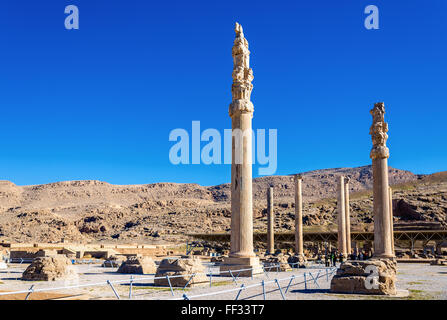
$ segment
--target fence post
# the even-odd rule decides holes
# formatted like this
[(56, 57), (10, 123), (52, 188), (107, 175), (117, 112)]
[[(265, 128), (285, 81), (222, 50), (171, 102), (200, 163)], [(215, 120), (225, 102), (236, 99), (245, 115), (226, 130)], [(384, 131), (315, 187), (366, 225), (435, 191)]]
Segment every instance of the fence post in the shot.
[(262, 283), (263, 295), (265, 301), (266, 299), (265, 285), (264, 280), (262, 280)]
[(295, 275), (292, 275), (288, 285), (285, 291), (285, 293), (287, 293), (292, 282), (295, 277)]
[(281, 294), (283, 300), (286, 300), (281, 288), (280, 284), (279, 283), (278, 279), (275, 279), (275, 281), (278, 287)]
[(326, 281), (329, 281), (329, 273), (327, 268), (326, 271)]
[(307, 292), (307, 284), (306, 275), (306, 271), (304, 274), (304, 281), (305, 289)]
[(240, 290), (239, 290), (237, 295), (235, 299), (235, 300), (239, 300), (238, 299), (242, 291), (245, 287), (244, 284), (242, 284)]
[(190, 300), (186, 294), (184, 293), (182, 297), (183, 297), (184, 300)]
[(166, 276), (167, 280), (170, 287), (171, 293), (173, 297), (174, 295), (173, 288), (172, 287), (169, 276), (167, 274)]
[(232, 271), (230, 269), (229, 272), (232, 277), (233, 281), (237, 284), (237, 282), (234, 276), (233, 275)]
[(212, 287), (212, 279), (211, 266), (209, 266), (209, 270), (210, 282), (210, 287)]
[(132, 299), (132, 291), (133, 281), (133, 277), (131, 274), (130, 280), (129, 295), (129, 299)]
[(34, 289), (34, 285), (31, 285), (31, 288), (30, 286), (29, 291), (25, 298), (25, 300), (28, 300), (29, 297), (32, 292), (34, 292), (33, 287)]
[(110, 281), (111, 280), (107, 280), (108, 285), (109, 284), (118, 300), (120, 300), (120, 297), (116, 291), (113, 285)]
[(188, 285), (192, 279), (193, 279), (196, 274), (197, 273), (193, 273), (189, 280), (188, 281), (183, 288), (184, 291), (185, 289)]

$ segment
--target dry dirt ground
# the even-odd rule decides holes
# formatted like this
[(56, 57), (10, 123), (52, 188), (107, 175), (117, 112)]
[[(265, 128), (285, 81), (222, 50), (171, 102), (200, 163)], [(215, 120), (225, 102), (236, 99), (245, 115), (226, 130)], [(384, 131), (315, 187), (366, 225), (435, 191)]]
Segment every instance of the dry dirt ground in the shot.
[[(414, 263), (398, 263), (397, 288), (409, 290), (409, 296), (404, 298), (398, 298), (378, 296), (335, 294), (329, 292), (330, 281), (326, 277), (326, 269), (316, 265), (310, 265), (310, 268), (286, 272), (270, 272), (266, 275), (249, 278), (237, 278), (235, 283), (231, 277), (213, 277), (211, 288), (208, 283), (201, 286), (184, 290), (176, 288), (173, 296), (169, 288), (153, 287), (153, 280), (135, 280), (132, 291), (134, 299), (181, 299), (184, 293), (192, 299), (209, 299), (218, 300), (227, 299), (231, 300), (235, 298), (242, 283), (246, 286), (258, 284), (257, 287), (247, 289), (241, 292), (240, 299), (263, 299), (262, 286), (259, 285), (263, 279), (266, 283), (265, 290), (267, 299), (282, 299), (276, 283), (267, 283), (273, 280), (278, 279), (287, 300), (356, 299), (406, 299), (415, 300), (438, 299), (447, 300), (447, 266), (432, 266), (428, 264)], [(117, 299), (111, 287), (104, 283), (108, 281), (129, 280), (129, 275), (117, 274), (115, 268), (103, 268), (98, 265), (75, 265), (80, 277), (78, 281), (33, 282), (18, 280), (26, 265), (11, 265), (9, 269), (0, 271), (0, 291), (7, 291), (27, 289), (33, 284), (35, 289), (42, 288), (53, 288), (70, 285), (85, 284), (90, 285), (82, 288), (59, 290), (42, 293), (32, 293), (28, 299), (55, 299), (59, 298), (72, 299)], [(128, 299), (129, 291), (129, 284), (124, 282), (113, 286), (122, 299)], [(306, 271), (306, 278), (310, 280), (309, 271), (315, 278), (320, 271), (320, 277), (316, 284), (311, 280), (305, 289), (303, 282), (303, 275)], [(289, 291), (285, 293), (289, 280), (281, 280), (289, 277), (295, 275)], [(229, 291), (225, 293), (194, 298), (195, 295), (215, 293), (220, 291)], [(150, 278), (154, 275), (135, 275), (135, 279)], [(11, 299), (24, 299), (25, 293), (11, 297)], [(219, 268), (211, 267), (212, 273), (217, 273)], [(99, 282), (102, 285), (91, 285)], [(6, 299), (7, 295), (0, 298)]]
[[(72, 181), (30, 186), (18, 186), (8, 181), (0, 181), (0, 239), (12, 242), (59, 242), (63, 238), (70, 242), (128, 242), (149, 243), (160, 240), (175, 241), (184, 241), (187, 233), (228, 232), (230, 225), (230, 184), (206, 187), (195, 184), (160, 183), (143, 185), (113, 185), (99, 181)], [(370, 191), (372, 183), (372, 172), (370, 166), (354, 168), (342, 168), (311, 171), (303, 174), (304, 224), (306, 228), (330, 229), (336, 227), (335, 201), (337, 176), (343, 175), (351, 177), (351, 226), (355, 229), (369, 229), (372, 225), (372, 195)], [(430, 176), (420, 176), (407, 171), (389, 168), (390, 184), (394, 186), (395, 222), (429, 222), (442, 227), (447, 226), (447, 173)], [(254, 215), (254, 232), (266, 230), (266, 191), (270, 183), (274, 185), (275, 230), (282, 233), (294, 229), (294, 186), (291, 176), (272, 176), (253, 179)]]

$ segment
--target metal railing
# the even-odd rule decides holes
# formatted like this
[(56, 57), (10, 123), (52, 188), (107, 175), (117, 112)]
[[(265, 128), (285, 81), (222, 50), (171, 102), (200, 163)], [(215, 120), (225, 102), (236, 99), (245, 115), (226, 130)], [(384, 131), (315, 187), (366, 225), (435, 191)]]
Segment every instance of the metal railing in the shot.
[[(19, 294), (26, 294), (25, 301), (29, 298), (32, 293), (84, 288), (98, 286), (110, 286), (116, 298), (121, 300), (121, 298), (113, 284), (128, 284), (129, 288), (128, 299), (132, 299), (133, 295), (133, 286), (136, 281), (145, 281), (161, 279), (166, 279), (168, 283), (171, 295), (175, 297), (174, 289), (179, 288), (184, 291), (195, 277), (199, 275), (204, 275), (209, 278), (209, 286), (212, 287), (213, 283), (213, 278), (221, 277), (225, 274), (229, 274), (233, 283), (238, 285), (238, 280), (242, 272), (246, 271), (253, 271), (253, 268), (238, 269), (236, 270), (220, 271), (216, 275), (211, 272), (211, 265), (208, 265), (208, 272), (174, 275), (144, 277), (138, 277), (130, 276), (130, 279), (112, 280), (108, 280), (94, 283), (70, 285), (68, 286), (40, 288), (35, 288), (34, 284), (28, 289), (10, 292), (0, 292), (0, 296)], [(289, 280), (290, 281), (286, 291), (287, 292), (296, 276), (292, 275), (288, 277), (279, 279), (278, 278), (270, 280), (270, 274), (274, 272), (272, 269), (278, 274), (280, 271), (281, 264), (296, 265), (299, 263), (276, 263), (276, 266), (270, 263), (266, 266), (262, 265), (263, 273), (269, 280), (262, 280), (260, 284), (246, 285), (242, 284), (241, 288), (229, 289), (217, 292), (212, 292), (204, 294), (188, 296), (184, 293), (181, 298), (175, 299), (189, 299), (198, 297), (218, 294), (235, 291), (239, 291), (237, 298), (239, 297), (242, 291), (253, 287), (262, 286), (265, 299), (265, 285), (273, 283), (277, 283), (278, 289), (274, 290), (280, 290), (283, 298), (285, 297), (278, 282)], [(304, 283), (307, 291), (307, 283), (313, 281), (318, 286), (317, 280), (325, 276), (327, 281), (329, 281), (329, 277), (333, 275), (337, 268), (314, 268), (315, 272), (303, 272), (304, 282), (295, 283), (293, 286)], [(180, 278), (184, 278), (189, 277), (189, 279), (183, 287), (174, 287), (171, 282), (171, 279)], [(155, 286), (152, 288), (167, 288), (168, 286)], [(252, 272), (251, 279), (253, 280), (254, 276)]]

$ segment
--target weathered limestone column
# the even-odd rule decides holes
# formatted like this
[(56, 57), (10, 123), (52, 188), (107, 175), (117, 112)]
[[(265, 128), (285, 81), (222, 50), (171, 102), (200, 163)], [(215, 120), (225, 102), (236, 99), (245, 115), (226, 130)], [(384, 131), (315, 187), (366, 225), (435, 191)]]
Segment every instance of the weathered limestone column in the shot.
[(302, 201), (302, 175), (295, 175), (294, 179), (295, 183), (295, 250), (297, 255), (304, 257), (303, 240), (303, 227), (302, 220), (303, 222)]
[(346, 250), (348, 255), (352, 254), (351, 241), (351, 233), (350, 218), (349, 189), (349, 184), (350, 178), (346, 176), (344, 189), (345, 205), (345, 216), (346, 236)]
[(394, 241), (393, 221), (393, 211), (392, 194), (392, 189), (393, 188), (389, 187), (389, 193), (390, 217), (390, 224), (391, 236), (392, 248), (393, 256), (395, 256)]
[(337, 201), (338, 227), (338, 255), (342, 254), (345, 260), (347, 256), (346, 235), (346, 225), (345, 202), (345, 188), (344, 177), (340, 175), (337, 185), (337, 189), (338, 197)]
[(253, 73), (249, 65), (249, 57), (248, 42), (244, 36), (242, 26), (236, 22), (235, 29), (236, 36), (232, 50), (234, 66), (232, 75), (233, 79), (232, 90), (232, 102), (229, 107), (229, 114), (232, 120), (232, 156), (231, 179), (231, 248), (229, 256), (221, 267), (221, 271), (243, 269), (253, 267), (253, 271), (242, 272), (239, 276), (250, 276), (254, 273), (263, 272), (258, 259), (255, 255), (253, 249), (253, 218), (252, 195), (252, 120), (254, 107), (250, 99), (252, 88)]
[[(370, 294), (393, 295), (397, 294), (396, 285), (396, 280), (397, 266), (393, 248), (393, 236), (390, 195), (391, 196), (388, 184), (388, 170), (387, 159), (389, 156), (389, 151), (386, 145), (388, 126), (384, 119), (384, 115), (385, 111), (383, 103), (376, 103), (371, 111), (373, 118), (373, 123), (370, 130), (372, 136), (373, 146), (370, 155), (372, 159), (373, 179), (373, 201), (374, 223), (374, 253), (371, 259), (359, 261), (355, 261), (351, 260), (343, 263), (337, 271), (337, 274), (331, 279), (331, 292), (344, 293), (361, 293)], [(376, 275), (373, 276), (374, 282), (370, 282), (371, 270), (375, 271)], [(406, 292), (401, 294), (408, 294), (407, 290)]]
[(390, 195), (388, 183), (388, 165), (387, 160), (389, 156), (389, 150), (386, 146), (388, 128), (388, 124), (384, 120), (384, 114), (385, 112), (384, 103), (376, 103), (370, 112), (373, 117), (373, 122), (370, 131), (372, 137), (373, 147), (370, 154), (372, 160), (373, 176), (373, 202), (374, 224), (374, 257), (381, 258), (390, 258), (394, 257), (392, 246), (392, 241), (393, 237), (390, 225), (391, 224), (390, 203), (389, 197)]
[(267, 191), (267, 253), (272, 254), (274, 253), (274, 222), (273, 201), (273, 186), (270, 186)]

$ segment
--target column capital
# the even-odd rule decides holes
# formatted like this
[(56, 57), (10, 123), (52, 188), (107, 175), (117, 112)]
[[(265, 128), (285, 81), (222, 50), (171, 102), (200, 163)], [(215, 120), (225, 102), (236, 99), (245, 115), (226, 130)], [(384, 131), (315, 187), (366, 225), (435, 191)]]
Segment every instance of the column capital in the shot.
[(372, 126), (370, 128), (370, 134), (372, 137), (373, 146), (370, 153), (370, 158), (374, 160), (374, 159), (378, 159), (389, 158), (389, 150), (386, 145), (386, 142), (388, 138), (387, 131), (388, 133), (388, 124), (384, 120), (385, 108), (383, 102), (378, 102), (380, 103), (375, 103), (374, 108), (370, 110), (370, 112), (373, 118)]
[(245, 113), (251, 114), (254, 112), (254, 108), (253, 104), (250, 100), (251, 93), (253, 88), (252, 81), (254, 77), (252, 69), (249, 66), (249, 58), (250, 52), (248, 49), (248, 42), (244, 35), (242, 26), (236, 22), (235, 29), (236, 36), (232, 50), (233, 62), (233, 71), (232, 76), (233, 80), (232, 89), (232, 102), (229, 107), (229, 114), (231, 118)]

